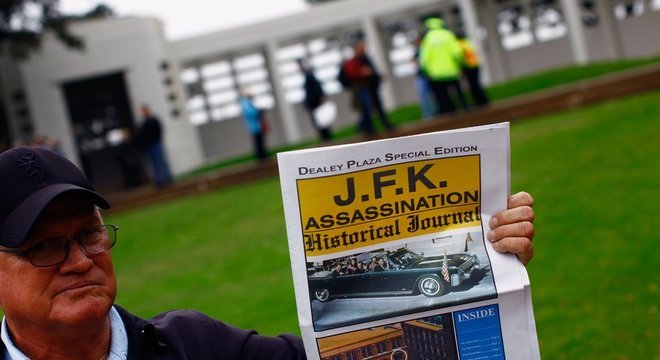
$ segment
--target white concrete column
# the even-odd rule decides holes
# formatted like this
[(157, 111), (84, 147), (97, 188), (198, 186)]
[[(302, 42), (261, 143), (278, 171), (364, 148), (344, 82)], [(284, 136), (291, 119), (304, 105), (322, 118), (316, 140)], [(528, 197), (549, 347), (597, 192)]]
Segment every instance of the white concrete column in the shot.
[[(182, 66), (176, 59), (171, 48), (164, 43), (164, 51), (166, 52), (170, 65), (169, 77), (172, 82), (170, 86), (169, 91), (174, 94), (176, 98), (168, 112), (172, 110), (176, 110), (180, 113), (178, 117), (166, 116), (162, 117), (167, 127), (165, 135), (165, 140), (168, 151), (167, 155), (170, 160), (172, 166), (172, 170), (176, 173), (186, 172), (195, 167), (203, 165), (204, 161), (204, 153), (199, 133), (196, 128), (189, 120), (186, 109), (186, 93), (185, 88), (180, 76), (182, 70)], [(209, 101), (205, 94), (204, 99), (205, 104)], [(211, 112), (207, 110), (210, 117)]]
[(373, 17), (369, 16), (365, 16), (362, 20), (362, 26), (365, 36), (366, 47), (370, 50), (368, 53), (374, 62), (377, 69), (383, 77), (383, 81), (380, 89), (383, 103), (386, 110), (391, 110), (396, 106), (397, 102), (396, 102), (392, 79), (392, 74), (385, 48), (383, 45), (379, 30)]
[(533, 40), (533, 43), (539, 43), (536, 34), (536, 25), (537, 27), (535, 16), (535, 10), (532, 3), (532, 0), (521, 0), (520, 4), (521, 4), (523, 11), (523, 15), (525, 15), (529, 18), (530, 26), (529, 30)]
[(465, 25), (466, 35), (473, 42), (476, 51), (481, 60), (481, 65), (480, 63), (482, 81), (488, 84), (492, 82), (492, 79), (489, 61), (486, 61), (484, 48), (479, 33), (479, 24), (477, 8), (476, 8), (474, 0), (465, 0), (457, 2), (460, 7), (462, 20)]
[(503, 48), (501, 38), (498, 30), (497, 15), (498, 9), (493, 0), (485, 0), (485, 10), (483, 13), (483, 19), (487, 34), (488, 56), (485, 60), (488, 63), (491, 70), (491, 80), (494, 82), (500, 82), (509, 79), (511, 72), (508, 64), (507, 53), (505, 49)]
[(269, 73), (273, 89), (273, 93), (275, 97), (277, 109), (281, 118), (286, 140), (289, 142), (293, 142), (301, 140), (302, 138), (295, 112), (293, 108), (286, 98), (283, 85), (279, 73), (276, 55), (278, 47), (276, 40), (269, 40), (266, 44), (266, 55)]
[(614, 5), (611, 0), (603, 0), (595, 3), (595, 10), (601, 20), (598, 25), (606, 35), (605, 37), (608, 41), (606, 43), (608, 47), (608, 54), (611, 59), (620, 59), (624, 57), (623, 47), (621, 42), (620, 29), (618, 21), (614, 16), (613, 9)]
[[(20, 70), (15, 61), (9, 58), (7, 49), (3, 49), (4, 55), (0, 57), (0, 98), (4, 105), (4, 109), (10, 138), (15, 143), (22, 141), (20, 127), (20, 121), (16, 116), (17, 109), (15, 108), (15, 104), (11, 94), (20, 84)], [(26, 108), (27, 106), (27, 98), (24, 99)]]
[(577, 2), (573, 0), (561, 0), (561, 4), (568, 28), (568, 33), (574, 60), (578, 64), (586, 64), (589, 60), (589, 54), (586, 41), (585, 29), (584, 28), (581, 20), (580, 9)]

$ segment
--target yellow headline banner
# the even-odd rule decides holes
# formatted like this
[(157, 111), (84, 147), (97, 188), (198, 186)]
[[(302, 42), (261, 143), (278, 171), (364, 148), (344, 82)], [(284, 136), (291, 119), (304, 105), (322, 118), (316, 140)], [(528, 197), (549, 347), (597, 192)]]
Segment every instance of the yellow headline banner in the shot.
[(296, 180), (302, 219), (303, 239), (307, 256), (327, 255), (381, 243), (444, 231), (480, 225), (480, 155), (467, 156), (417, 161), (375, 168), (340, 175)]

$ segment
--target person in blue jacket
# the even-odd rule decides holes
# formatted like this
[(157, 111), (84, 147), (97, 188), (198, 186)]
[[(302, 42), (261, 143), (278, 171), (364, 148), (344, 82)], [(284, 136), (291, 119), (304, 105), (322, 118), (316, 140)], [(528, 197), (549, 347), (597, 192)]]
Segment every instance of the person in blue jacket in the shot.
[(263, 111), (255, 106), (253, 100), (249, 94), (242, 94), (239, 100), (245, 124), (249, 133), (250, 133), (253, 139), (254, 149), (256, 158), (261, 161), (267, 159), (268, 155), (265, 145), (265, 137), (267, 130), (263, 115)]

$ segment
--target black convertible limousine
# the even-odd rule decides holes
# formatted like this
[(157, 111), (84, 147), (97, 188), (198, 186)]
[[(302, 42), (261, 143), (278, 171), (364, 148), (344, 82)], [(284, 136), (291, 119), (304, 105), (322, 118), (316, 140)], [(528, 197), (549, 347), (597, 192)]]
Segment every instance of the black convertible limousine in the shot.
[[(481, 269), (477, 256), (471, 253), (464, 253), (427, 257), (403, 248), (392, 252), (381, 251), (367, 252), (355, 257), (358, 261), (375, 259), (383, 265), (378, 271), (367, 269), (355, 272), (339, 270), (342, 265), (340, 261), (333, 265), (326, 267), (318, 267), (308, 266), (308, 278), (311, 299), (323, 302), (336, 298), (411, 295), (422, 294), (429, 297), (441, 296), (470, 277), (475, 270)], [(443, 272), (443, 263), (445, 268)]]

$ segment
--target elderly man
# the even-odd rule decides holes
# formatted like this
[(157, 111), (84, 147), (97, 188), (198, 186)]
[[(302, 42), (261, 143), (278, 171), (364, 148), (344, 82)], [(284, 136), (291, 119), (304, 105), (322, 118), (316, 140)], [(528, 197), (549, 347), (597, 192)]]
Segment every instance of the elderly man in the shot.
[[(59, 155), (44, 149), (19, 147), (0, 154), (0, 285), (0, 304), (5, 316), (2, 322), (0, 350), (3, 359), (257, 359), (269, 360), (306, 358), (301, 340), (296, 336), (263, 337), (251, 331), (240, 330), (195, 312), (174, 310), (147, 320), (139, 318), (114, 304), (117, 287), (110, 251), (117, 241), (117, 227), (103, 222), (99, 209), (107, 209), (110, 205), (93, 187), (77, 167)], [(524, 193), (511, 197), (508, 209), (495, 217), (492, 224), (495, 228), (489, 236), (498, 250), (516, 252), (524, 263), (532, 257), (531, 242), (533, 235), (531, 197)]]

